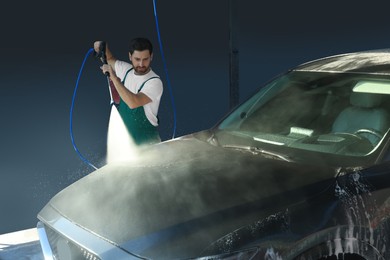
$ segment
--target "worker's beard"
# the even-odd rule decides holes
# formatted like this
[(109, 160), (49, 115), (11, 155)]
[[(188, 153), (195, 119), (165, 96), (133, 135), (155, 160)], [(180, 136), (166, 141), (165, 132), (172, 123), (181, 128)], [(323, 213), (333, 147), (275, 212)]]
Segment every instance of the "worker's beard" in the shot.
[(150, 67), (142, 66), (143, 67), (138, 66), (134, 68), (136, 74), (142, 75), (148, 73), (150, 69)]

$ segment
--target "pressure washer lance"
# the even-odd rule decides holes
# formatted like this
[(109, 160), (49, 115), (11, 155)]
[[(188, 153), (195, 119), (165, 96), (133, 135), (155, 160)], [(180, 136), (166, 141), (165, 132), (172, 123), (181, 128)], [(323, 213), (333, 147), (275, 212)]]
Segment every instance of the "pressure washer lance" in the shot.
[[(106, 43), (103, 41), (102, 41), (99, 47), (99, 52), (94, 51), (94, 56), (102, 61), (103, 64), (108, 64), (106, 56)], [(110, 105), (112, 105), (115, 103), (113, 98), (112, 91), (112, 83), (109, 77), (109, 72), (105, 72), (105, 74), (107, 77), (108, 86), (110, 95)]]

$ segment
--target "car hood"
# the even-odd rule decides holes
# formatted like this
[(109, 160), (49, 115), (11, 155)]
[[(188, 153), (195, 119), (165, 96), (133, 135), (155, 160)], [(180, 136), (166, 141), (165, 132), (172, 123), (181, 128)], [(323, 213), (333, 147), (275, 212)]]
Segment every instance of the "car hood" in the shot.
[[(183, 256), (173, 251), (196, 252), (231, 231), (286, 209), (289, 204), (301, 201), (325, 189), (334, 179), (335, 169), (305, 165), (268, 158), (246, 152), (218, 147), (193, 137), (189, 136), (152, 146), (142, 152), (137, 160), (108, 164), (69, 186), (53, 197), (38, 215), (41, 220), (45, 220), (45, 208), (49, 207), (63, 217), (79, 226), (121, 246), (129, 251), (147, 255), (148, 250), (157, 244), (161, 249), (162, 240), (165, 248), (171, 248), (162, 254), (177, 257)], [(140, 241), (149, 241), (147, 246), (140, 247)]]

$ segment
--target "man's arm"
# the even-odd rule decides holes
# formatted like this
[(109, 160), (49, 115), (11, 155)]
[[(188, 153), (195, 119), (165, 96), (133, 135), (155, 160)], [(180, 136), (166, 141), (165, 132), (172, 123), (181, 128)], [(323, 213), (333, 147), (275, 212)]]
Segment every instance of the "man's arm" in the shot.
[[(115, 72), (115, 65), (116, 59), (113, 55), (109, 48), (107, 43), (105, 43), (105, 50), (106, 60), (107, 62), (113, 69)], [(104, 41), (95, 41), (94, 44), (94, 48), (95, 52), (100, 52), (102, 48), (103, 42)]]
[(141, 92), (135, 94), (128, 90), (122, 83), (120, 79), (115, 75), (111, 76), (110, 77), (123, 101), (132, 109), (139, 107), (151, 102), (152, 101), (148, 96)]
[(103, 73), (109, 72), (110, 78), (123, 101), (132, 109), (139, 107), (151, 102), (152, 100), (145, 94), (141, 92), (135, 94), (130, 91), (125, 87), (121, 81), (122, 80), (118, 77), (110, 64), (106, 64), (102, 66), (102, 69)]

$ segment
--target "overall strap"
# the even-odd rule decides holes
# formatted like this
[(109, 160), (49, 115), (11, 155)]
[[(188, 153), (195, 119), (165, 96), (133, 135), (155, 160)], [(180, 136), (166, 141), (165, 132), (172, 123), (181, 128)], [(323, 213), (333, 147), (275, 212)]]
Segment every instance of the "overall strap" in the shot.
[(130, 68), (126, 73), (122, 81), (122, 83), (123, 85), (125, 81), (128, 74), (132, 69), (133, 71), (133, 68)]
[(142, 89), (147, 81), (148, 81), (154, 78), (160, 78), (157, 76), (153, 76), (155, 77), (152, 77), (143, 82), (139, 89), (138, 89), (137, 93), (139, 93)]

